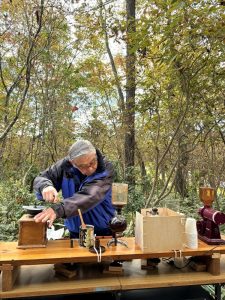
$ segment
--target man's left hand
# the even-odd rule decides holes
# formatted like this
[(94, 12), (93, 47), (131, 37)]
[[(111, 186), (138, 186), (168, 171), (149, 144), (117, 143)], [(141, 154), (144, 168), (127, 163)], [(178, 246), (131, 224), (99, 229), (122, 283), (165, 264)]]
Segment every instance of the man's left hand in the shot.
[(57, 216), (56, 215), (55, 211), (51, 208), (47, 208), (47, 209), (38, 214), (34, 216), (34, 219), (36, 223), (42, 222), (43, 223), (48, 222), (48, 227), (51, 227), (53, 223)]

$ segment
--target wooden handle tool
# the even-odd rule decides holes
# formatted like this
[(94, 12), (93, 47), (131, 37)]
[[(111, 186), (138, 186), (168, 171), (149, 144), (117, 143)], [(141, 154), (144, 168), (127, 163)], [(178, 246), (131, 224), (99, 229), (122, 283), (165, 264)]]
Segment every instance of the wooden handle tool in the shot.
[(86, 224), (84, 222), (82, 214), (80, 209), (78, 209), (79, 217), (80, 215), (81, 225), (82, 229), (86, 229)]

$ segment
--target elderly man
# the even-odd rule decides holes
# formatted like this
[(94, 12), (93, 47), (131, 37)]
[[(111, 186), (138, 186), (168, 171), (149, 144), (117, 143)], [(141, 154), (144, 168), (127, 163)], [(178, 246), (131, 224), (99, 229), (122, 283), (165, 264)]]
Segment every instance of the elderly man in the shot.
[[(49, 202), (53, 203), (51, 207), (36, 215), (35, 222), (49, 222), (50, 227), (56, 218), (65, 218), (65, 224), (69, 231), (71, 238), (77, 238), (79, 235), (80, 219), (78, 215), (78, 209), (82, 211), (84, 222), (87, 224), (94, 225), (95, 234), (98, 236), (106, 236), (111, 234), (108, 224), (114, 214), (114, 209), (111, 203), (111, 190), (114, 172), (113, 171), (112, 164), (103, 157), (99, 150), (94, 147), (91, 142), (84, 140), (79, 140), (73, 144), (69, 150), (68, 157), (60, 160), (36, 177), (34, 181), (34, 188), (38, 198)], [(63, 201), (59, 202), (58, 192), (62, 190)]]

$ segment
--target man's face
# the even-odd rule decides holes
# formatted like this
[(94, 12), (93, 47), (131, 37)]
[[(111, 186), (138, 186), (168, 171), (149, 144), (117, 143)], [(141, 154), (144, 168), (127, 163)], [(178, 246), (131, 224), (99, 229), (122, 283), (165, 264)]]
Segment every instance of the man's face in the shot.
[(89, 154), (83, 155), (79, 157), (72, 160), (71, 162), (75, 167), (79, 169), (82, 174), (85, 175), (89, 176), (93, 174), (96, 171), (98, 164), (96, 153), (91, 153)]

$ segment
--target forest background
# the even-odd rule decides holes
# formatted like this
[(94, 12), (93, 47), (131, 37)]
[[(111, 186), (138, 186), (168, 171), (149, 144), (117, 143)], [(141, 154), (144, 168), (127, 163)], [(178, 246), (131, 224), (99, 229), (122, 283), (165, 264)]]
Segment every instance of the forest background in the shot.
[(225, 211), (225, 50), (225, 26), (224, 1), (214, 0), (137, 0), (98, 0), (94, 1), (76, 0), (1, 0), (0, 5), (0, 208), (0, 240), (16, 240), (18, 232), (18, 220), (24, 212), (21, 206), (34, 203), (35, 199), (32, 189), (32, 181), (39, 172), (66, 155), (70, 145), (79, 138), (88, 139), (113, 162), (116, 170), (115, 181), (129, 183), (129, 200), (125, 209), (132, 234), (135, 212), (143, 207), (166, 206), (190, 216), (198, 217), (197, 211), (201, 204), (198, 193), (199, 186), (208, 185), (216, 189), (215, 208)]

